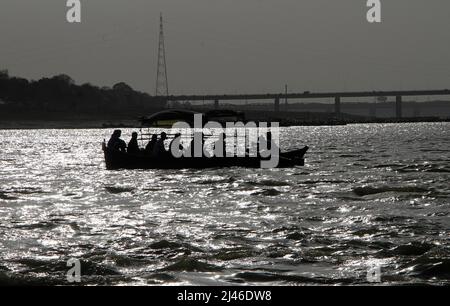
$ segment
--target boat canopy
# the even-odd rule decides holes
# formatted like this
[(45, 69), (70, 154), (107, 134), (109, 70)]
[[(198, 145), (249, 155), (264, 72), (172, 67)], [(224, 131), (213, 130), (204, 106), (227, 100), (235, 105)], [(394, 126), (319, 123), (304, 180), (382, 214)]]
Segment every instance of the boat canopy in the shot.
[(167, 110), (155, 113), (150, 116), (142, 118), (141, 121), (142, 126), (147, 127), (171, 127), (174, 123), (182, 121), (187, 123), (193, 126), (194, 118), (194, 114), (199, 114), (204, 115), (203, 113), (192, 111), (186, 110), (182, 110), (170, 109), (172, 110)]
[(187, 123), (192, 126), (194, 122), (194, 114), (200, 114), (203, 116), (202, 120), (207, 121), (216, 121), (220, 123), (232, 122), (241, 121), (245, 121), (245, 116), (243, 112), (239, 112), (232, 110), (210, 110), (205, 113), (188, 110), (183, 110), (172, 109), (168, 110), (162, 111), (141, 119), (141, 123), (143, 127), (163, 127), (167, 128), (172, 127), (174, 123), (182, 121)]

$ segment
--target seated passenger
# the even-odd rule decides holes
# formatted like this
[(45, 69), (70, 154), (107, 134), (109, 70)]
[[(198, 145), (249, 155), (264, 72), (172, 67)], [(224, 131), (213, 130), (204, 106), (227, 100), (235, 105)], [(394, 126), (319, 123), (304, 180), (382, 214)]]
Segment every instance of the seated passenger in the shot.
[(125, 152), (126, 150), (126, 143), (121, 138), (120, 140), (121, 134), (121, 130), (115, 130), (112, 135), (109, 141), (108, 142), (107, 147), (114, 150)]
[(149, 155), (153, 155), (154, 148), (157, 142), (157, 135), (155, 134), (153, 134), (151, 139), (148, 143), (145, 148), (145, 153)]
[(153, 155), (157, 157), (166, 157), (168, 152), (166, 151), (165, 146), (165, 141), (167, 138), (167, 134), (164, 132), (162, 132), (153, 149)]
[(262, 136), (259, 136), (257, 146), (258, 144), (258, 157), (260, 157), (262, 155), (266, 155), (268, 151), (277, 150), (278, 150), (279, 153), (279, 149), (277, 145), (274, 141), (272, 137), (272, 133), (268, 131), (266, 137)]
[(132, 137), (129, 143), (128, 144), (127, 152), (132, 154), (136, 154), (140, 152), (140, 147), (139, 149), (138, 141), (137, 136), (138, 138), (138, 134), (137, 132), (133, 132), (132, 135)]

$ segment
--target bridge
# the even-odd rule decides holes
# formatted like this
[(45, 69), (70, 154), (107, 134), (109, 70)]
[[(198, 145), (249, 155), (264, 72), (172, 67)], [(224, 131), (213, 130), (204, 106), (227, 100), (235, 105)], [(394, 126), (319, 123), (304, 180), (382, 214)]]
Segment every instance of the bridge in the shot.
[(404, 96), (441, 96), (450, 95), (450, 90), (446, 89), (443, 90), (422, 90), (400, 91), (380, 91), (348, 92), (333, 92), (313, 93), (309, 92), (297, 93), (261, 94), (243, 94), (221, 95), (172, 95), (165, 97), (167, 101), (214, 101), (215, 108), (218, 108), (220, 101), (243, 100), (274, 100), (274, 111), (276, 112), (280, 111), (280, 99), (306, 99), (329, 98), (334, 98), (334, 104), (336, 117), (341, 114), (341, 99), (344, 98), (380, 97), (396, 97), (395, 108), (396, 118), (402, 118), (402, 101)]

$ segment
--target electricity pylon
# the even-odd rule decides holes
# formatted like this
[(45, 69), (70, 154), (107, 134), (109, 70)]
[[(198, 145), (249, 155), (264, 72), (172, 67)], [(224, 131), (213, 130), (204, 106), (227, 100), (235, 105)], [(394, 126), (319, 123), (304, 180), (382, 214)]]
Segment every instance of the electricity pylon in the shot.
[(161, 12), (160, 19), (160, 29), (159, 38), (158, 59), (157, 72), (156, 89), (155, 96), (169, 96), (169, 92), (167, 70), (165, 50), (164, 34), (163, 29), (163, 17)]

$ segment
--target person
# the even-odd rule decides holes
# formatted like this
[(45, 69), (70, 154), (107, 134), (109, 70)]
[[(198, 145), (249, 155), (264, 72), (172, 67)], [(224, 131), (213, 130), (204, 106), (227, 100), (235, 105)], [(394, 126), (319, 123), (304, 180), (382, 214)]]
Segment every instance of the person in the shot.
[(138, 134), (137, 132), (133, 132), (132, 135), (132, 137), (129, 143), (128, 144), (127, 152), (132, 154), (136, 154), (140, 152), (140, 147), (139, 149), (138, 141), (137, 136), (138, 138)]
[(121, 130), (115, 130), (112, 135), (109, 141), (108, 142), (107, 147), (111, 149), (123, 152), (126, 152), (126, 143), (121, 138), (120, 140), (121, 134)]
[(258, 138), (258, 155), (260, 158), (262, 154), (263, 155), (268, 154), (268, 152), (278, 152), (277, 154), (279, 154), (279, 149), (278, 145), (274, 141), (272, 136), (272, 132), (268, 131), (265, 138), (263, 135)]
[(155, 134), (153, 134), (150, 141), (148, 143), (145, 148), (145, 152), (149, 155), (153, 155), (154, 148), (157, 142), (157, 135)]
[(167, 152), (165, 148), (165, 144), (164, 143), (167, 138), (167, 134), (164, 132), (163, 131), (160, 135), (160, 137), (157, 141), (153, 149), (153, 156), (160, 157), (165, 157), (167, 154)]

